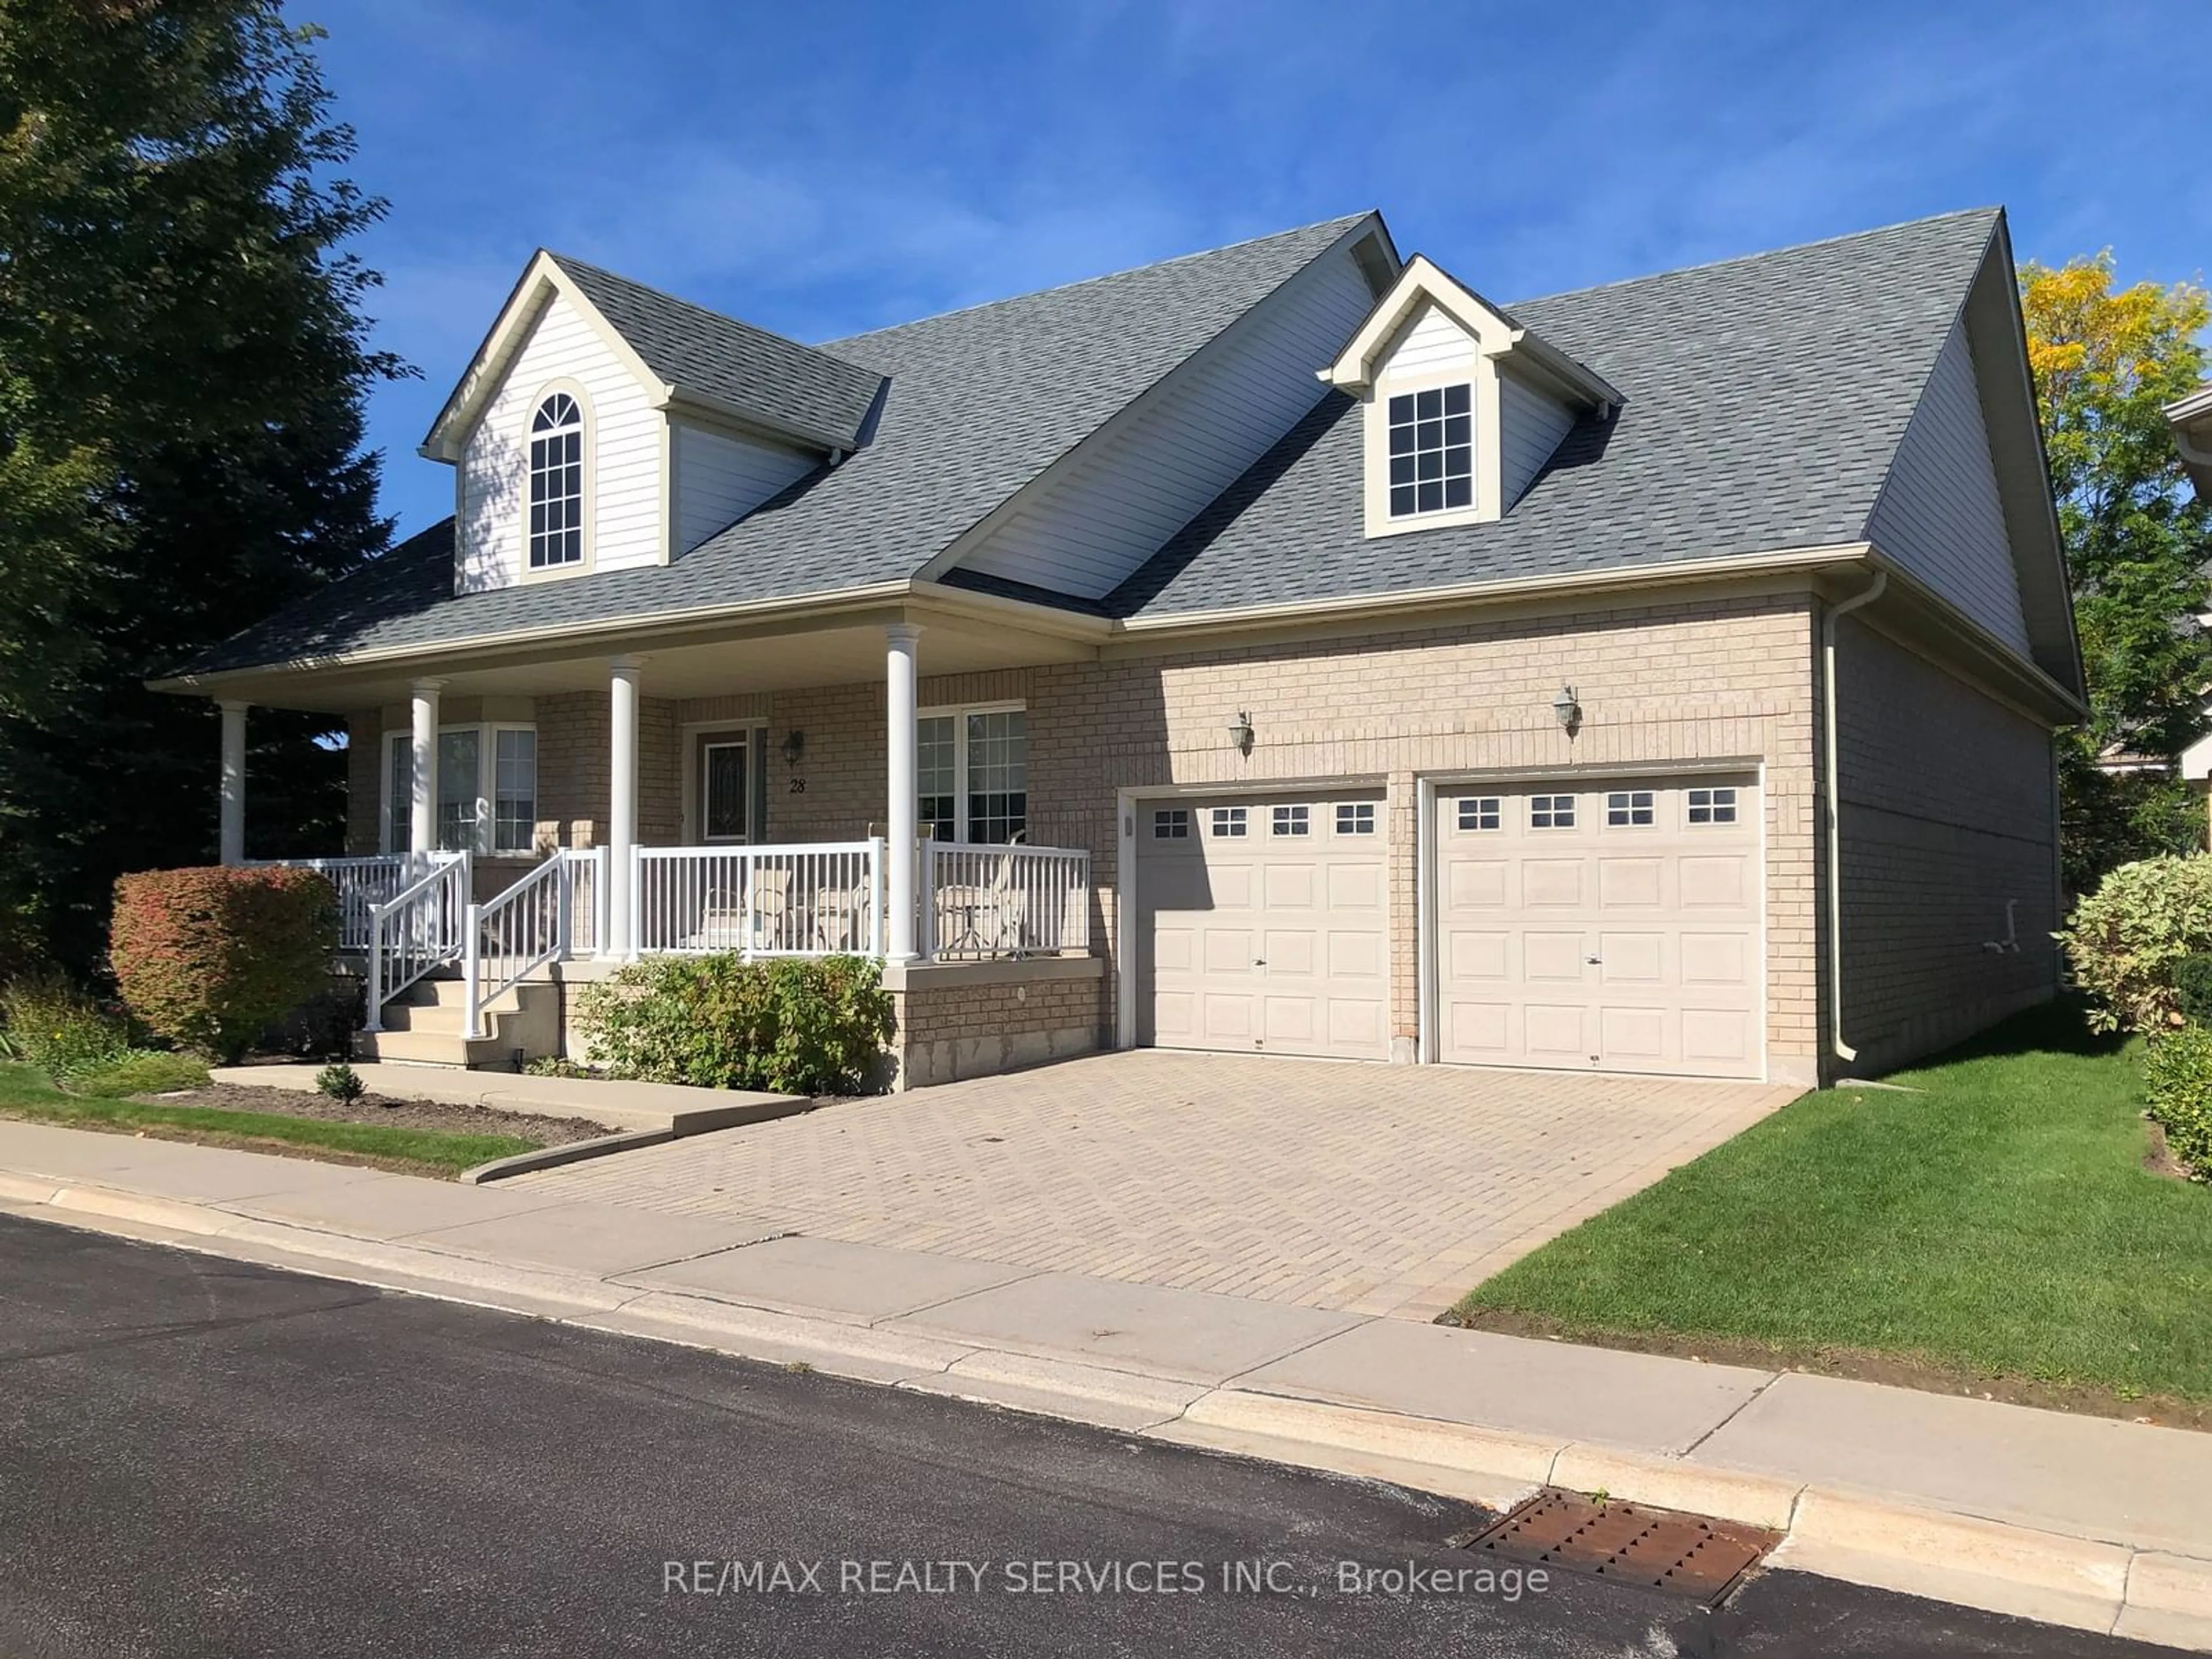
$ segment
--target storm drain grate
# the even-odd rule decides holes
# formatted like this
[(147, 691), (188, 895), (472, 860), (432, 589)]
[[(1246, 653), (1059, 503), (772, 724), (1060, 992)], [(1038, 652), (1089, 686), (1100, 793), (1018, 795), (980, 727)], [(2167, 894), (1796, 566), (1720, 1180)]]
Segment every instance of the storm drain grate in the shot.
[(1634, 1583), (1692, 1596), (1709, 1606), (1717, 1606), (1740, 1578), (1779, 1542), (1780, 1534), (1754, 1528), (1629, 1503), (1601, 1500), (1556, 1490), (1544, 1492), (1463, 1542), (1465, 1547), (1513, 1559)]

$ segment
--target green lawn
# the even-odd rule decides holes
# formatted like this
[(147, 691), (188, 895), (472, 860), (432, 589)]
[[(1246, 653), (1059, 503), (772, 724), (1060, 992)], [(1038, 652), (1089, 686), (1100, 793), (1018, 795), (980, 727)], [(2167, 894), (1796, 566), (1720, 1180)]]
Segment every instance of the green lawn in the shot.
[(294, 1150), (414, 1173), (448, 1176), (481, 1163), (531, 1150), (536, 1143), (512, 1136), (460, 1134), (252, 1112), (88, 1097), (62, 1093), (31, 1066), (0, 1064), (0, 1116), (93, 1129), (146, 1133), (160, 1137), (255, 1150)]
[(1790, 1361), (1844, 1350), (1890, 1355), (1960, 1373), (2212, 1401), (2212, 1190), (2147, 1171), (2137, 1048), (2087, 1036), (2072, 1009), (2054, 1006), (2012, 1020), (1970, 1048), (1891, 1080), (1921, 1092), (1849, 1089), (1807, 1096), (1650, 1188), (1559, 1238), (1472, 1291), (1457, 1310), (1462, 1319), (1637, 1344), (1659, 1338), (1741, 1339)]

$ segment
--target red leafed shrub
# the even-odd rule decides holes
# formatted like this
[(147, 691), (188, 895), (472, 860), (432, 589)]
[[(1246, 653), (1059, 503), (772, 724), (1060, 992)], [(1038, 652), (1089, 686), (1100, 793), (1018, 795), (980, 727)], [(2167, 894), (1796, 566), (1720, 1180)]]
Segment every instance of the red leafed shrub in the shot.
[(323, 989), (340, 933), (336, 891), (315, 872), (283, 867), (242, 868), (215, 866), (154, 871), (121, 877), (117, 883), (110, 945), (111, 966), (125, 1002), (155, 1032), (232, 1064), (240, 1058), (264, 1028)]

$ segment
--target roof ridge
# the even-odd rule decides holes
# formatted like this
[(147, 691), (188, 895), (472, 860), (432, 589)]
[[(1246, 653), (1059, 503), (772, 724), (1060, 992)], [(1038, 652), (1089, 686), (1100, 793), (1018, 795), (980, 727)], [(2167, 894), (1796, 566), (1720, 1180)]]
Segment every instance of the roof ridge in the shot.
[(1379, 216), (1380, 209), (1369, 209), (1352, 214), (1314, 222), (1163, 259), (1129, 266), (1084, 279), (1004, 296), (836, 337), (817, 349), (848, 343), (1014, 302), (1058, 295), (1142, 272), (1152, 271), (1325, 228), (1347, 228), (1365, 217)]
[(1863, 240), (1899, 231), (1953, 221), (2000, 215), (2005, 210), (2000, 204), (1929, 215), (1855, 232), (1842, 233), (1778, 247), (1649, 271), (1643, 274), (1528, 296), (1509, 303), (1514, 306), (1535, 305), (1675, 276), (1744, 264), (1837, 245)]

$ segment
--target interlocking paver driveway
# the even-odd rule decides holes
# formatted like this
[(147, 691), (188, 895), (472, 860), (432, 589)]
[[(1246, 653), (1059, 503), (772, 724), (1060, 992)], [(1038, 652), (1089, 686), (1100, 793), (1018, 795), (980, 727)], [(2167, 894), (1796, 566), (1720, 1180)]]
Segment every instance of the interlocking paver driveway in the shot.
[(1477, 1280), (1759, 1119), (1797, 1092), (1765, 1085), (1131, 1051), (826, 1109), (803, 1116), (692, 1138), (518, 1180), (560, 1195), (684, 1214), (769, 1218), (805, 1234), (1354, 1312), (1431, 1319)]

